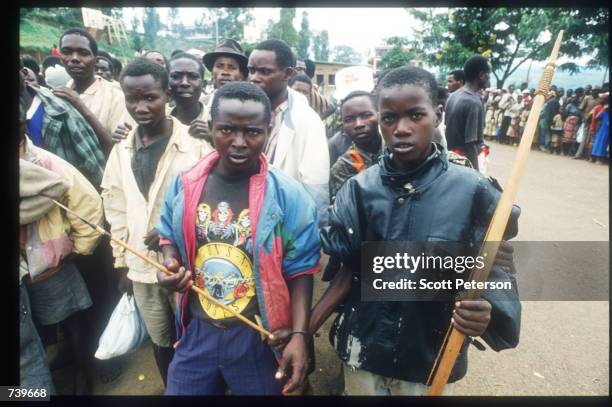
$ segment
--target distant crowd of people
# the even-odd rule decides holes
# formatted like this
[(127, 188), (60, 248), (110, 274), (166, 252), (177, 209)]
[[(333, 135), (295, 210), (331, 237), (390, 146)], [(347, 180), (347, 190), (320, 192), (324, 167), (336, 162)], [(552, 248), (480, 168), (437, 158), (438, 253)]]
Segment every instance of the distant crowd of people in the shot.
[[(568, 90), (552, 85), (541, 111), (533, 143), (533, 147), (552, 154), (569, 156), (575, 159), (586, 159), (597, 164), (607, 164), (609, 157), (609, 83), (604, 83), (601, 87), (589, 85)], [(523, 82), (517, 90), (512, 83), (506, 89), (486, 88), (481, 90), (480, 95), (485, 109), (484, 140), (494, 140), (500, 143), (518, 146), (530, 113), (536, 90), (534, 88), (528, 89), (528, 84)], [(462, 87), (465, 81), (465, 74), (461, 69), (448, 74), (448, 87), (451, 92)]]

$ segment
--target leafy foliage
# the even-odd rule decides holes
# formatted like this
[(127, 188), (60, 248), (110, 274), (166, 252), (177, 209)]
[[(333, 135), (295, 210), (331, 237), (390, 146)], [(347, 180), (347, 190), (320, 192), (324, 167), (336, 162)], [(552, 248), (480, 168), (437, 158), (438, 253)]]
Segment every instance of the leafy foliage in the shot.
[(213, 17), (217, 20), (219, 38), (229, 38), (234, 39), (239, 42), (242, 42), (244, 35), (244, 27), (253, 20), (251, 9), (247, 8), (219, 8), (215, 9), (211, 9)]
[(327, 30), (324, 30), (314, 36), (313, 45), (314, 57), (316, 61), (326, 62), (329, 61), (329, 35)]
[(150, 48), (154, 48), (157, 40), (157, 33), (161, 28), (162, 25), (160, 19), (159, 15), (156, 9), (151, 7), (145, 7), (143, 23), (144, 35), (144, 45)]
[(341, 63), (350, 64), (358, 64), (362, 62), (362, 56), (353, 48), (349, 46), (345, 45), (341, 45), (334, 47), (332, 54), (332, 61)]
[(310, 31), (308, 17), (308, 13), (303, 11), (302, 15), (301, 28), (298, 34), (297, 53), (299, 58), (304, 59), (309, 59), (309, 50), (312, 36), (312, 32)]
[[(561, 29), (565, 30), (560, 55), (573, 58), (592, 55), (587, 67), (605, 66), (608, 62), (608, 47), (609, 13), (606, 9), (518, 8), (483, 8), (472, 7), (451, 9), (448, 13), (436, 12), (432, 9), (415, 9), (408, 11), (423, 24), (412, 44), (418, 55), (432, 65), (452, 69), (460, 68), (468, 57), (475, 54), (480, 54), (490, 59), (498, 87), (502, 87), (507, 78), (520, 66), (530, 59), (538, 61), (546, 60), (551, 52), (557, 34)], [(580, 67), (574, 63), (566, 63), (559, 68), (578, 72)]]
[(414, 53), (406, 50), (403, 48), (408, 44), (408, 40), (400, 37), (391, 37), (386, 39), (386, 43), (393, 46), (387, 51), (381, 60), (381, 69), (387, 69), (400, 67), (406, 65), (410, 61), (414, 59), (415, 57)]
[(296, 14), (295, 8), (282, 8), (280, 11), (280, 20), (268, 26), (267, 33), (267, 38), (276, 38), (285, 41), (290, 47), (295, 49), (298, 45), (298, 34), (293, 24)]

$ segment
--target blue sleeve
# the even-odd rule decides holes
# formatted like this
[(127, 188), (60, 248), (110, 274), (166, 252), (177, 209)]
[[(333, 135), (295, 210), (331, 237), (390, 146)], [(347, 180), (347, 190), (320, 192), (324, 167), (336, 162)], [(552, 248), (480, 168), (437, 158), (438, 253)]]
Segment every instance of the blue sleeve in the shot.
[(282, 271), (286, 279), (291, 279), (303, 274), (311, 274), (315, 273), (319, 270), (320, 252), (321, 246), (318, 232), (317, 221), (317, 213), (314, 202), (301, 186), (297, 192), (290, 200), (291, 204), (285, 208), (285, 222), (281, 227), (281, 235), (285, 252)]
[(165, 192), (160, 213), (160, 221), (156, 227), (162, 239), (166, 239), (176, 246), (177, 238), (175, 235), (173, 225), (173, 215), (176, 204), (175, 202), (181, 191), (181, 183), (180, 174), (178, 174), (168, 186)]
[(316, 206), (316, 213), (318, 226), (321, 227), (326, 226), (328, 221), (328, 213), (329, 193), (329, 189), (328, 184), (317, 185), (311, 184), (302, 184), (314, 201)]

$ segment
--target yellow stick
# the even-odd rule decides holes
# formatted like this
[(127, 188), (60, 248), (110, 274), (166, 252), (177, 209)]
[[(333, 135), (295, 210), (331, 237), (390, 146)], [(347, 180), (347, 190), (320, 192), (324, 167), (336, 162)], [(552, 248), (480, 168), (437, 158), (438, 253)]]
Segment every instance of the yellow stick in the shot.
[[(57, 205), (78, 218), (103, 235), (107, 236), (112, 240), (154, 267), (169, 275), (175, 274), (174, 273), (161, 264), (151, 259), (126, 243), (115, 237), (99, 226), (91, 223), (84, 219), (73, 211), (57, 201), (51, 198), (49, 198)], [(230, 313), (252, 328), (269, 338), (273, 337), (272, 333), (254, 323), (239, 313), (215, 299), (203, 290), (192, 284), (191, 289), (206, 298), (214, 304)]]
[[(481, 270), (476, 269), (471, 276), (475, 281), (483, 281), (487, 280), (506, 227), (518, 190), (519, 183), (522, 176), (535, 133), (541, 109), (551, 84), (554, 71), (564, 31), (560, 30), (552, 51), (550, 59), (543, 72), (536, 96), (533, 103), (509, 178), (502, 193), (485, 237), (480, 253), (485, 259), (484, 266)], [(465, 339), (465, 335), (461, 333), (451, 325), (448, 339), (438, 355), (430, 376), (434, 374), (429, 395), (441, 395), (450, 375)], [(465, 299), (477, 299), (481, 290), (473, 289), (466, 293)]]

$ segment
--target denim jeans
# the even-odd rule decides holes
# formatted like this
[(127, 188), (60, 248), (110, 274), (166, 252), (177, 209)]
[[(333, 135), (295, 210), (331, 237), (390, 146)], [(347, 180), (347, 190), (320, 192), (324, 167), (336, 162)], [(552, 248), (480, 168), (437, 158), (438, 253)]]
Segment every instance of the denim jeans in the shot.
[(47, 356), (33, 322), (28, 294), (25, 285), (21, 283), (19, 287), (20, 296), (20, 386), (29, 389), (40, 389), (45, 388), (50, 395), (55, 394), (55, 389), (51, 378), (51, 374), (47, 362)]
[(542, 147), (548, 147), (548, 145), (550, 141), (550, 136), (549, 127), (540, 125), (540, 135), (539, 146)]

